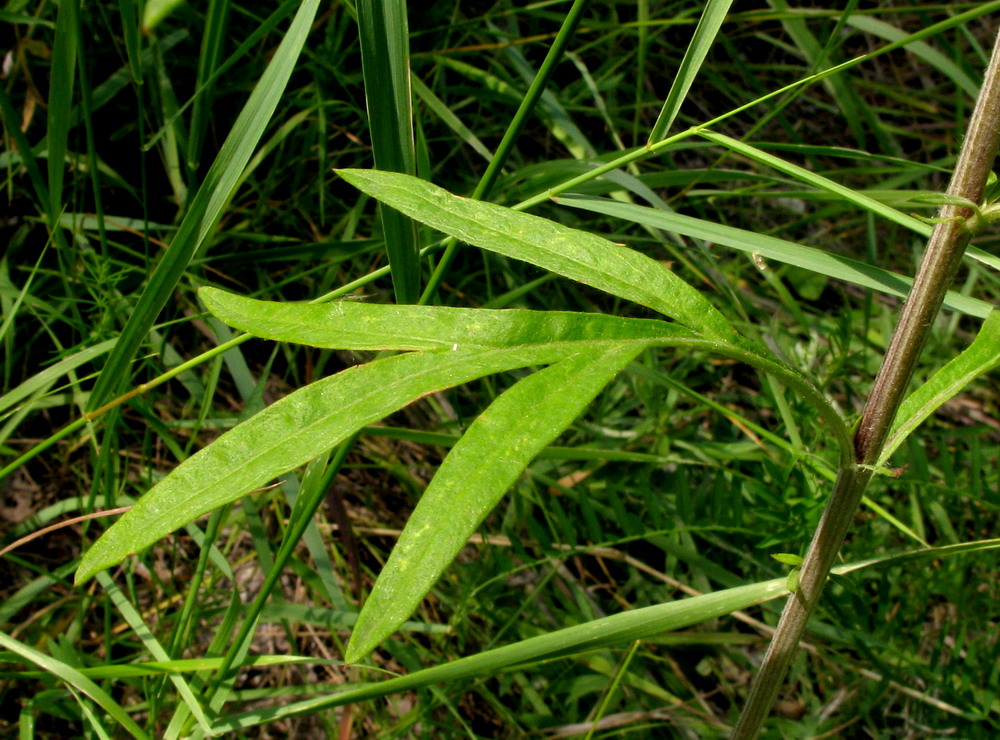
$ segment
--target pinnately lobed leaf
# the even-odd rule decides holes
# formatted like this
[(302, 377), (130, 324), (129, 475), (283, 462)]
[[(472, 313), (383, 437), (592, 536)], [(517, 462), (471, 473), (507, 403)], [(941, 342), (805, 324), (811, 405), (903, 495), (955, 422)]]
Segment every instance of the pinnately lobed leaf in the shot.
[[(279, 475), (293, 469), (341, 442), (360, 428), (381, 419), (422, 396), (490, 374), (523, 367), (556, 362), (583, 349), (579, 343), (556, 343), (552, 344), (496, 349), (465, 349), (397, 355), (352, 368), (316, 382), (285, 397), (234, 428), (184, 462), (148, 492), (85, 553), (75, 575), (77, 584), (139, 551), (201, 515), (238, 498)], [(591, 342), (589, 349), (612, 346), (611, 342)], [(636, 343), (646, 347), (647, 340)]]
[(706, 336), (745, 346), (747, 342), (724, 316), (700, 293), (658, 262), (644, 255), (598, 236), (494, 204), (460, 197), (423, 180), (396, 173), (354, 169), (337, 170), (345, 180), (372, 197), (435, 229), (469, 244), (512, 258), (521, 260), (653, 309)]
[(357, 662), (390, 636), (412, 613), (485, 518), (537, 454), (550, 443), (585, 409), (601, 389), (643, 349), (639, 343), (631, 343), (596, 352), (582, 352), (526, 377), (502, 394), (479, 416), (451, 450), (416, 506), (360, 614), (344, 656), (347, 662)]
[(527, 366), (549, 364), (582, 353), (597, 357), (613, 350), (629, 352), (652, 346), (688, 346), (716, 352), (780, 372), (782, 368), (739, 347), (660, 321), (624, 319), (602, 315), (516, 311), (486, 311), (432, 307), (368, 305), (348, 302), (326, 306), (295, 304), (285, 306), (237, 297), (212, 288), (201, 292), (207, 304), (233, 325), (271, 337), (348, 349), (375, 348), (427, 350), (378, 360), (347, 370), (296, 391), (230, 431), (180, 465), (151, 490), (89, 549), (77, 569), (77, 583), (120, 561), (202, 515), (241, 496), (331, 448), (362, 427), (376, 421), (424, 395), (486, 375)]

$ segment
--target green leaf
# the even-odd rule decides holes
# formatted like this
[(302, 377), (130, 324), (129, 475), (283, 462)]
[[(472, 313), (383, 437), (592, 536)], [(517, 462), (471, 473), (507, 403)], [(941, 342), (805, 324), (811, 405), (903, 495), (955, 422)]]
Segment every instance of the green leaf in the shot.
[(154, 30), (182, 4), (184, 0), (145, 0), (142, 24), (142, 29), (145, 34), (148, 34)]
[[(142, 616), (110, 578), (105, 574), (98, 574), (98, 580), (110, 598), (115, 607), (155, 660), (169, 663), (170, 657), (146, 624)], [(206, 732), (210, 730), (208, 719), (189, 683), (180, 675), (171, 675), (169, 679), (176, 689), (181, 698), (199, 724)]]
[(404, 530), (360, 614), (345, 653), (345, 662), (357, 662), (393, 633), (409, 617), (488, 514), (532, 460), (576, 418), (604, 386), (634, 358), (641, 348), (633, 344), (606, 350), (603, 354), (579, 353), (523, 379), (500, 396), (473, 423), (445, 459), (408, 520)]
[(329, 305), (281, 304), (257, 301), (206, 287), (200, 294), (210, 309), (227, 322), (250, 333), (272, 339), (301, 342), (317, 346), (342, 349), (386, 349), (409, 350), (496, 347), (597, 340), (645, 340), (656, 346), (687, 346), (727, 356), (779, 377), (816, 408), (839, 443), (842, 455), (853, 455), (853, 446), (841, 417), (823, 396), (803, 375), (749, 342), (730, 343), (702, 337), (683, 328), (660, 321), (621, 318), (595, 314), (378, 305), (343, 301)]
[(76, 72), (77, 46), (79, 42), (79, 0), (68, 0), (60, 3), (57, 16), (55, 38), (53, 44), (47, 122), (47, 158), (49, 203), (47, 204), (49, 225), (52, 230), (56, 229), (59, 216), (63, 209), (63, 190), (64, 174), (67, 167), (66, 157), (68, 136), (71, 123), (71, 109)]
[(698, 22), (691, 40), (675, 76), (658, 118), (653, 127), (649, 136), (649, 143), (655, 143), (662, 139), (674, 121), (707, 54), (732, 4), (732, 0), (709, 0)]
[[(390, 695), (447, 682), (480, 676), (494, 676), (501, 671), (530, 663), (592, 650), (621, 645), (724, 616), (740, 609), (787, 594), (787, 576), (762, 582), (631, 610), (541, 635), (385, 681), (366, 684), (327, 695), (272, 708), (257, 709), (220, 720), (213, 728), (219, 734), (275, 721), (280, 718)], [(841, 575), (876, 566), (883, 568), (907, 562), (956, 556), (1000, 548), (1000, 540), (994, 539), (937, 548), (927, 548), (876, 558), (835, 567), (832, 574)]]
[(699, 130), (698, 135), (730, 150), (838, 197), (859, 207), (881, 216), (925, 237), (930, 237), (932, 228), (915, 218), (860, 192), (851, 189), (813, 172), (743, 142), (724, 135), (705, 130)]
[(743, 345), (747, 345), (730, 323), (706, 298), (657, 261), (603, 238), (538, 217), (493, 204), (461, 198), (427, 182), (395, 173), (350, 169), (338, 170), (341, 176), (360, 190), (423, 223), (469, 244), (535, 265), (653, 309), (708, 336)]
[(107, 693), (91, 680), (69, 665), (22, 643), (5, 633), (0, 632), (0, 648), (11, 652), (36, 665), (87, 696), (100, 706), (128, 732), (134, 737), (144, 740), (149, 737), (131, 718), (125, 710)]
[(788, 573), (786, 577), (786, 588), (791, 593), (796, 593), (798, 590), (800, 571), (797, 567)]
[[(181, 464), (133, 505), (84, 555), (75, 575), (77, 584), (146, 547), (185, 524), (325, 452), (367, 424), (377, 421), (420, 397), (489, 374), (539, 364), (553, 363), (584, 348), (578, 343), (559, 343), (542, 346), (501, 349), (471, 349), (398, 355), (348, 369), (290, 394), (225, 434)], [(592, 342), (590, 350), (609, 348), (610, 343)]]
[[(357, 7), (365, 93), (375, 166), (380, 169), (412, 175), (416, 172), (409, 60), (407, 10), (405, 0), (358, 0)], [(415, 303), (419, 292), (419, 272), (418, 249), (415, 223), (397, 211), (380, 208), (380, 215), (397, 303)]]
[(803, 561), (802, 557), (796, 554), (790, 553), (775, 553), (770, 556), (775, 560), (785, 565), (798, 566), (802, 565)]
[(331, 695), (309, 699), (289, 705), (256, 710), (220, 720), (213, 728), (218, 734), (273, 721), (281, 717), (370, 699), (477, 676), (494, 676), (500, 671), (521, 665), (629, 643), (724, 616), (734, 611), (787, 594), (783, 577), (777, 579), (632, 610), (544, 634), (389, 680), (360, 685)]
[(497, 310), (375, 304), (346, 301), (324, 304), (279, 303), (254, 300), (211, 288), (202, 288), (198, 295), (212, 313), (231, 326), (259, 337), (335, 349), (372, 350), (450, 350), (454, 347), (463, 348), (511, 347), (556, 342), (598, 340), (659, 339), (664, 341), (699, 340), (698, 336), (681, 327), (657, 320), (619, 318), (602, 314), (516, 310)]
[[(694, 238), (705, 240), (752, 254), (767, 260), (771, 259), (903, 298), (908, 294), (912, 279), (867, 264), (818, 249), (758, 233), (744, 230), (680, 214), (656, 210), (651, 208), (604, 199), (575, 196), (561, 196), (556, 200), (561, 204), (679, 233)], [(948, 291), (943, 306), (984, 319), (993, 308), (989, 303)]]
[(93, 411), (105, 403), (118, 388), (134, 355), (159, 313), (172, 293), (194, 254), (210, 237), (233, 194), (242, 172), (268, 124), (298, 59), (319, 5), (319, 0), (304, 0), (274, 56), (237, 119), (190, 205), (166, 253), (160, 261), (133, 310), (119, 339), (100, 375), (88, 401), (88, 410)]
[(1000, 366), (1000, 312), (994, 311), (988, 316), (976, 338), (970, 346), (938, 371), (921, 386), (906, 398), (901, 405), (885, 445), (878, 459), (877, 466), (885, 465), (890, 457), (913, 431), (918, 426), (943, 404), (963, 390), (970, 382)]

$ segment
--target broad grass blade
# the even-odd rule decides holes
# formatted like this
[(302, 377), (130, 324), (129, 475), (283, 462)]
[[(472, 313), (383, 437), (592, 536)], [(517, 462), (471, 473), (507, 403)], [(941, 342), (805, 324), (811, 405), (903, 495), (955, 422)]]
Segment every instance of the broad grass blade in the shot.
[[(789, 264), (889, 294), (906, 298), (912, 279), (865, 263), (785, 240), (692, 217), (604, 199), (574, 196), (563, 196), (557, 199), (561, 204), (675, 232), (756, 255), (761, 258)], [(993, 308), (989, 303), (950, 291), (945, 298), (944, 307), (985, 319)]]
[[(506, 349), (466, 350), (404, 354), (377, 360), (320, 380), (287, 396), (220, 437), (208, 447), (184, 461), (122, 516), (84, 555), (75, 575), (78, 583), (156, 541), (181, 526), (327, 451), (366, 425), (375, 422), (424, 395), (487, 375), (517, 368), (555, 362), (584, 349), (578, 343)], [(593, 342), (590, 351), (601, 348), (602, 342)]]
[(994, 311), (988, 317), (971, 345), (934, 374), (922, 385), (904, 400), (900, 407), (886, 443), (879, 457), (878, 465), (883, 465), (914, 430), (943, 404), (963, 390), (970, 382), (1000, 366), (1000, 312)]
[(567, 227), (545, 219), (492, 204), (461, 198), (427, 182), (393, 173), (365, 170), (345, 169), (338, 172), (349, 182), (371, 196), (434, 228), (469, 244), (535, 265), (653, 309), (709, 337), (745, 344), (730, 322), (702, 295), (657, 261), (597, 236)]
[(732, 0), (708, 0), (667, 95), (660, 113), (649, 135), (649, 143), (655, 143), (661, 140), (670, 128), (676, 118), (692, 84), (698, 73), (710, 48), (713, 43), (732, 4)]
[(107, 401), (120, 385), (135, 353), (196, 252), (212, 233), (232, 195), (241, 173), (271, 118), (298, 58), (319, 5), (319, 0), (304, 0), (274, 56), (240, 114), (218, 155), (193, 199), (169, 248), (159, 263), (137, 303), (91, 394), (88, 410), (97, 409)]
[(213, 288), (202, 288), (198, 295), (213, 314), (231, 326), (259, 337), (333, 349), (372, 350), (444, 350), (476, 348), (501, 348), (575, 341), (648, 339), (672, 342), (699, 339), (696, 335), (674, 324), (656, 320), (623, 318), (606, 315), (551, 311), (466, 309), (462, 308), (388, 305), (343, 301), (326, 304), (278, 303), (245, 298)]
[(393, 633), (409, 617), (488, 514), (538, 453), (568, 427), (608, 382), (642, 350), (633, 344), (609, 349), (602, 354), (580, 353), (524, 378), (496, 399), (475, 421), (448, 454), (414, 510), (360, 614), (345, 653), (345, 662), (357, 662)]
[[(405, 0), (360, 0), (357, 4), (365, 91), (374, 160), (378, 169), (412, 175), (416, 173), (409, 60), (407, 12)], [(419, 258), (415, 224), (400, 212), (379, 208), (397, 303), (415, 303), (419, 296)]]

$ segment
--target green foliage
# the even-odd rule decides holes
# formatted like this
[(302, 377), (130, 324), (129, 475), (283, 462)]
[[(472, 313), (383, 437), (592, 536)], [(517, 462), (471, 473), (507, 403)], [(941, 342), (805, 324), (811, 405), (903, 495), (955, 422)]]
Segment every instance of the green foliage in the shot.
[[(360, 0), (357, 5), (359, 30), (369, 127), (375, 166), (380, 169), (412, 175), (416, 174), (416, 161), (409, 73), (408, 31), (406, 3), (401, 0)], [(419, 270), (417, 237), (414, 223), (398, 212), (391, 210), (380, 210), (388, 259), (392, 272), (395, 296), (398, 303), (412, 303), (417, 300), (419, 289)]]
[[(910, 212), (939, 206), (992, 40), (985, 31), (1000, 2), (809, 10), (774, 2), (764, 11), (727, 3), (432, 4), (406, 17), (407, 4), (286, 2), (271, 11), (223, 0), (202, 5), (124, 1), (117, 5), (10, 3), (0, 16), (16, 33), (0, 96), (5, 136), (5, 252), (0, 263), (0, 450), (2, 555), (0, 729), (18, 737), (196, 737), (291, 732), (304, 736), (471, 737), (619, 734), (724, 737), (732, 730), (783, 595), (799, 589), (800, 563), (838, 471), (853, 464), (852, 432), (932, 224)], [(998, 361), (997, 233), (984, 219), (877, 465), (875, 477), (809, 633), (767, 737), (809, 737), (834, 734), (991, 736), (1000, 729), (994, 624), (999, 473), (994, 372)]]

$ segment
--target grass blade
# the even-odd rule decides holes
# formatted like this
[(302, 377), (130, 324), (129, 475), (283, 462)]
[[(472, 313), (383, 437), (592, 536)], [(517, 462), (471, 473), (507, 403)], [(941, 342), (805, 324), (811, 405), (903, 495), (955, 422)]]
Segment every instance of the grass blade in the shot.
[(139, 19), (139, 0), (119, 0), (119, 10), (122, 26), (122, 33), (125, 44), (127, 63), (130, 79), (136, 84), (143, 84), (143, 63), (141, 47), (141, 31)]
[(699, 130), (698, 135), (730, 150), (834, 195), (896, 223), (926, 238), (930, 236), (932, 226), (864, 194), (841, 185), (823, 176), (812, 172), (743, 142), (724, 135), (705, 130)]
[(611, 349), (602, 354), (580, 353), (524, 378), (500, 396), (475, 421), (448, 454), (414, 510), (362, 610), (345, 653), (345, 662), (358, 662), (391, 634), (410, 616), (481, 523), (536, 455), (572, 423), (603, 387), (635, 357), (642, 347), (628, 345)]
[(281, 707), (258, 710), (219, 721), (213, 727), (217, 733), (274, 721), (281, 717), (337, 706), (470, 677), (492, 675), (515, 666), (617, 645), (679, 629), (727, 614), (786, 594), (786, 577), (632, 610), (555, 631), (386, 681), (361, 685), (329, 696), (312, 699)]
[(134, 737), (145, 740), (149, 737), (131, 718), (117, 702), (94, 682), (69, 665), (24, 644), (0, 631), (0, 648), (7, 650), (38, 666), (89, 697), (106, 711), (128, 732)]
[[(976, 100), (979, 92), (979, 85), (966, 74), (957, 64), (925, 42), (917, 40), (907, 42), (903, 45), (906, 50), (943, 74), (968, 95), (971, 100)], [(847, 18), (847, 24), (859, 30), (893, 43), (907, 38), (908, 34), (895, 26), (868, 15), (854, 14)]]
[(41, 371), (0, 397), (0, 415), (36, 393), (42, 392), (56, 381), (60, 377), (93, 360), (111, 349), (115, 340), (108, 340), (80, 351)]
[(47, 132), (48, 201), (47, 205), (49, 226), (54, 231), (57, 227), (57, 221), (63, 209), (63, 188), (68, 138), (71, 122), (71, 112), (75, 78), (78, 39), (78, 0), (67, 0), (59, 4), (52, 58), (51, 78), (48, 103)]
[[(913, 279), (845, 257), (755, 232), (748, 231), (680, 214), (603, 199), (575, 196), (562, 196), (557, 201), (562, 204), (676, 232), (694, 238), (709, 241), (761, 257), (796, 266), (895, 296), (905, 297)], [(984, 301), (949, 291), (944, 303), (945, 307), (973, 316), (986, 318), (993, 307)]]
[(133, 357), (193, 256), (212, 233), (232, 195), (241, 173), (271, 118), (298, 58), (319, 5), (319, 0), (304, 0), (274, 56), (236, 121), (220, 152), (194, 197), (169, 248), (159, 263), (137, 303), (91, 394), (88, 407), (91, 411), (103, 405), (119, 387)]
[[(274, 721), (281, 718), (413, 690), (436, 684), (479, 676), (495, 676), (498, 672), (520, 665), (650, 638), (668, 631), (680, 629), (786, 595), (787, 577), (770, 580), (632, 610), (524, 640), (382, 682), (362, 685), (329, 695), (269, 709), (258, 709), (218, 721), (213, 727), (216, 732), (232, 731)], [(1000, 540), (993, 539), (937, 548), (926, 548), (833, 567), (832, 574), (843, 575), (876, 566), (884, 567), (915, 561), (956, 556), (1000, 548)]]
[[(127, 599), (110, 577), (103, 573), (98, 575), (98, 580), (109, 595), (115, 607), (156, 661), (170, 663), (170, 657), (154, 636), (137, 610)], [(183, 676), (172, 674), (169, 678), (201, 727), (209, 731), (209, 722), (189, 683)]]
[(197, 172), (203, 143), (208, 126), (215, 90), (213, 79), (220, 62), (223, 44), (227, 36), (226, 25), (229, 8), (229, 0), (210, 0), (198, 63), (196, 86), (197, 92), (194, 99), (186, 153), (187, 167), (193, 172)]
[[(365, 92), (375, 166), (379, 169), (412, 175), (416, 172), (409, 61), (407, 11), (405, 0), (359, 0), (357, 5)], [(419, 266), (416, 227), (412, 220), (397, 212), (379, 207), (380, 215), (397, 303), (415, 303), (419, 295)]]
[(704, 60), (719, 31), (732, 4), (732, 0), (708, 0), (667, 95), (660, 113), (649, 134), (648, 141), (652, 144), (662, 139), (673, 123)]
[(413, 74), (411, 81), (413, 90), (430, 110), (468, 146), (489, 162), (494, 156), (476, 134), (470, 130), (456, 114), (417, 76)]

